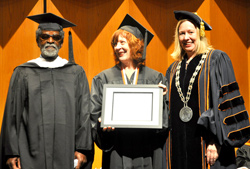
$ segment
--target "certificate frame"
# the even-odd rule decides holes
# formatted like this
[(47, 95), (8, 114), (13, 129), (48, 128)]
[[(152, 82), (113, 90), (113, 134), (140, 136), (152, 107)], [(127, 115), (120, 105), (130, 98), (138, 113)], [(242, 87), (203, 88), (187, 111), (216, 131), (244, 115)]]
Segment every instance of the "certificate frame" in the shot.
[(103, 91), (103, 99), (101, 121), (101, 127), (107, 127), (109, 126), (117, 128), (151, 128), (158, 129), (162, 128), (163, 94), (163, 89), (155, 85), (135, 85), (113, 84), (104, 84)]

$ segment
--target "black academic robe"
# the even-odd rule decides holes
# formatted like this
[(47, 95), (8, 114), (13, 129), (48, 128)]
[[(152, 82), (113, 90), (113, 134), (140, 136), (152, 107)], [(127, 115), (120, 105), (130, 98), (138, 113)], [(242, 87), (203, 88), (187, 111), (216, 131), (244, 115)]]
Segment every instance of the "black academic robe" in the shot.
[(238, 149), (237, 148), (236, 155), (236, 161), (237, 167), (245, 167), (250, 168), (250, 146), (248, 145), (243, 145), (243, 146)]
[[(121, 70), (117, 65), (111, 68), (103, 71), (93, 78), (91, 90), (91, 112), (92, 130), (94, 139), (99, 148), (103, 149), (102, 169), (130, 169), (134, 168), (147, 169), (161, 169), (165, 168), (165, 143), (167, 134), (166, 129), (168, 126), (168, 122), (167, 107), (165, 98), (164, 96), (163, 113), (163, 129), (135, 129), (117, 128), (112, 132), (103, 132), (98, 121), (97, 121), (101, 114), (102, 107), (103, 85), (106, 84), (123, 84), (123, 78), (122, 80)], [(142, 66), (139, 71), (138, 82), (137, 84), (157, 84), (161, 81), (166, 84), (166, 80), (162, 74), (156, 71), (145, 66)]]
[(8, 157), (13, 157), (18, 156), (21, 160), (21, 168), (26, 169), (73, 169), (74, 153), (76, 151), (86, 154), (89, 161), (87, 168), (91, 168), (93, 156), (93, 145), (91, 135), (91, 126), (89, 118), (89, 100), (90, 98), (89, 87), (85, 72), (82, 67), (76, 64), (70, 63), (58, 68), (43, 68), (34, 63), (26, 63), (15, 68), (14, 72), (11, 78), (9, 88), (4, 115), (2, 126), (1, 138), (0, 143), (1, 169), (5, 168), (4, 166)]
[[(194, 112), (194, 116), (191, 121), (187, 123), (181, 122), (178, 118), (179, 111), (183, 106), (175, 87), (175, 74), (178, 61), (174, 62), (168, 69), (166, 75), (169, 83), (170, 121), (170, 130), (167, 142), (167, 169), (190, 168), (199, 168), (206, 169), (208, 166), (205, 157), (206, 145), (211, 141), (217, 142), (222, 147), (218, 159), (214, 165), (209, 167), (212, 169), (236, 169), (234, 147), (243, 145), (249, 138), (250, 130), (247, 111), (245, 110), (243, 98), (240, 94), (238, 85), (236, 81), (232, 65), (230, 60), (226, 53), (219, 50), (214, 50), (209, 53), (195, 81), (194, 87), (191, 93), (190, 103), (188, 101), (188, 106), (192, 108)], [(182, 63), (181, 74), (181, 79), (182, 91), (186, 92), (190, 77), (201, 57), (198, 54), (189, 64), (186, 74), (186, 79), (184, 79), (185, 69), (185, 58)], [(179, 156), (177, 156), (181, 151), (188, 155), (183, 154)], [(178, 141), (177, 136), (183, 138)]]

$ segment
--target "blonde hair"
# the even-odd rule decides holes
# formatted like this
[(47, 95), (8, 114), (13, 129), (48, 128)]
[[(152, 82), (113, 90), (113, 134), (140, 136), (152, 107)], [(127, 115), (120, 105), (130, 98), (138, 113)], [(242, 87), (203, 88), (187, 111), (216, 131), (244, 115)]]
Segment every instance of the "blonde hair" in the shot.
[(212, 48), (211, 44), (210, 46), (206, 37), (207, 36), (201, 37), (200, 34), (200, 30), (198, 26), (192, 21), (187, 19), (183, 19), (183, 20), (178, 21), (177, 25), (175, 29), (175, 33), (174, 38), (175, 48), (172, 54), (171, 55), (173, 59), (178, 60), (182, 60), (184, 56), (186, 53), (183, 49), (180, 44), (179, 37), (179, 28), (182, 23), (186, 21), (188, 21), (194, 24), (195, 27), (197, 32), (197, 45), (195, 51), (196, 55), (204, 53), (208, 49), (212, 49)]
[(142, 55), (144, 46), (144, 42), (138, 38), (137, 38), (131, 33), (125, 30), (119, 29), (113, 33), (111, 40), (111, 45), (113, 49), (114, 57), (115, 61), (117, 65), (120, 65), (121, 63), (119, 59), (114, 50), (114, 48), (116, 45), (118, 41), (118, 39), (120, 35), (127, 39), (128, 44), (130, 48), (130, 54), (132, 58), (133, 62), (135, 66), (140, 67), (140, 66), (145, 64), (145, 60), (143, 58), (142, 60)]

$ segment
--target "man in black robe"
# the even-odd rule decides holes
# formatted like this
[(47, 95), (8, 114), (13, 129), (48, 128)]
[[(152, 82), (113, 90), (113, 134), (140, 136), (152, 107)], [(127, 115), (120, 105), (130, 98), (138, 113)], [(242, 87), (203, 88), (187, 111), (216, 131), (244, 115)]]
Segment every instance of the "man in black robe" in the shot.
[(72, 61), (68, 61), (58, 56), (58, 52), (62, 45), (64, 36), (63, 28), (67, 27), (76, 26), (70, 22), (51, 13), (27, 17), (30, 19), (39, 23), (38, 29), (36, 32), (36, 40), (38, 45), (41, 50), (41, 54), (39, 58), (31, 60), (15, 68), (14, 72), (11, 78), (6, 104), (2, 126), (0, 145), (0, 169), (10, 168), (17, 169), (21, 168), (28, 169), (69, 169), (74, 167), (74, 162), (77, 169), (81, 167), (91, 168), (93, 156), (93, 147), (89, 117), (89, 101), (90, 97), (88, 81), (84, 69)]

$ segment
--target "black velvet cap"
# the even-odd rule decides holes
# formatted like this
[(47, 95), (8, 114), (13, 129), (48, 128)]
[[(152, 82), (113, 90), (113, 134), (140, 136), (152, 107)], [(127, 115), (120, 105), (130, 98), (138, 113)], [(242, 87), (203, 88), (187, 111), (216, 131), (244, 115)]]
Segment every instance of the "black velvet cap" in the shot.
[(188, 11), (174, 11), (175, 17), (178, 21), (183, 19), (187, 19), (193, 21), (199, 28), (202, 21), (203, 23), (204, 21), (205, 30), (212, 30), (212, 27), (208, 24), (201, 18), (196, 14)]
[(154, 35), (138, 22), (134, 19), (131, 15), (127, 14), (120, 25), (118, 29), (126, 30), (127, 31), (134, 35), (137, 38), (144, 40), (144, 48), (142, 58), (145, 59), (146, 55), (146, 48), (148, 44), (149, 44), (152, 39)]
[(28, 18), (38, 23), (39, 23), (38, 29), (39, 28), (41, 28), (43, 30), (48, 30), (59, 31), (63, 29), (64, 28), (76, 26), (75, 24), (69, 21), (54, 14), (50, 13), (43, 13), (45, 14), (41, 14), (29, 16), (26, 17)]

